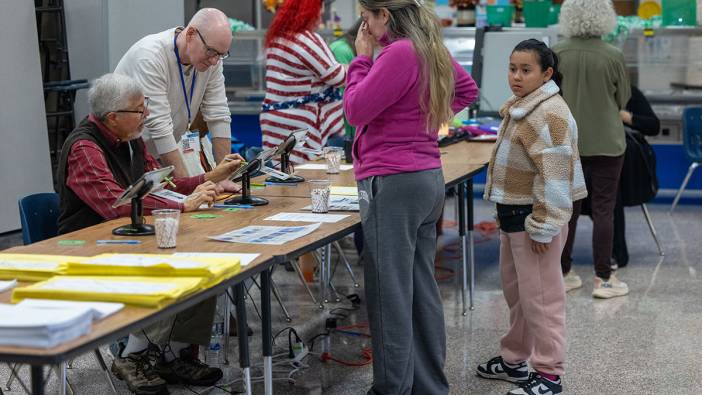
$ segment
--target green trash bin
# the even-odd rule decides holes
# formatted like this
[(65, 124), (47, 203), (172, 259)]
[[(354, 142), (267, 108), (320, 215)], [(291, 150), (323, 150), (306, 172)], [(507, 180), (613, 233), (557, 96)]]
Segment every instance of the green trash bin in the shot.
[(696, 0), (662, 0), (662, 22), (663, 26), (696, 26)]
[(550, 13), (550, 9), (552, 5), (552, 0), (524, 0), (523, 9), (526, 27), (546, 27), (549, 25)]
[(559, 23), (559, 18), (561, 6), (560, 4), (554, 4), (550, 7), (549, 14), (549, 25), (555, 25)]
[(511, 27), (515, 9), (513, 5), (487, 5), (487, 21), (489, 26), (496, 26)]

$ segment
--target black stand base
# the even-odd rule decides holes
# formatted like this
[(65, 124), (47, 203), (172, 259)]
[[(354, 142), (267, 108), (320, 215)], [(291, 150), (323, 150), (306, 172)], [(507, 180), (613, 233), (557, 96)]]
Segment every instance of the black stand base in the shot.
[(112, 232), (114, 235), (121, 236), (142, 236), (153, 235), (155, 234), (155, 230), (154, 226), (146, 224), (128, 224), (114, 229)]
[(267, 177), (266, 182), (276, 183), (283, 184), (294, 184), (301, 183), (305, 181), (305, 178), (300, 176), (295, 175), (291, 175), (289, 178), (284, 180), (276, 177)]
[(224, 204), (232, 205), (236, 204), (256, 206), (261, 206), (269, 204), (269, 201), (263, 198), (254, 196), (249, 196), (245, 197), (243, 196), (237, 196), (225, 201)]

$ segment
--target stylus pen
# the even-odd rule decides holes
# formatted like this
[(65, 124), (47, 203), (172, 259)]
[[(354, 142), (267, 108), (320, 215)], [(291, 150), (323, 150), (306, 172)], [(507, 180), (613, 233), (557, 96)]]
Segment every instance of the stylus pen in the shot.
[(130, 245), (141, 244), (141, 241), (137, 240), (97, 240), (96, 243), (99, 244), (126, 244)]

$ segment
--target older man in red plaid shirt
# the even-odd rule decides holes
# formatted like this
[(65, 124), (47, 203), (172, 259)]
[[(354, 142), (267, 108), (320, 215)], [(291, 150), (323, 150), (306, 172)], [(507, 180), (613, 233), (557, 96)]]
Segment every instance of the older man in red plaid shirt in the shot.
[[(157, 161), (148, 153), (140, 136), (148, 110), (148, 101), (138, 83), (130, 77), (116, 74), (107, 74), (94, 81), (88, 95), (91, 112), (69, 136), (64, 144), (59, 165), (59, 185), (60, 203), (59, 232), (66, 233), (97, 224), (105, 220), (130, 215), (130, 205), (113, 209), (112, 205), (125, 189), (145, 173), (160, 167)], [(166, 383), (213, 386), (222, 376), (222, 371), (204, 364), (195, 358), (191, 345), (209, 345), (217, 299), (212, 298), (168, 319), (156, 323), (138, 333), (131, 334), (127, 346), (122, 346), (112, 365), (112, 370), (118, 378), (124, 379), (132, 392), (143, 394), (167, 393)], [(190, 195), (181, 203), (150, 195), (144, 198), (144, 209), (146, 213), (159, 208), (172, 208), (187, 211), (197, 210), (202, 204), (210, 204), (223, 188), (216, 183), (226, 180), (243, 163), (240, 155), (228, 155), (217, 167), (204, 175), (174, 179), (174, 191)]]

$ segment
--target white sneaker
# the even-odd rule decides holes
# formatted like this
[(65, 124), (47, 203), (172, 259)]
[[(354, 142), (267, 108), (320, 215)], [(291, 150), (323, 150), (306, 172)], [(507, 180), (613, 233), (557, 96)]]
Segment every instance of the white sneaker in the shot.
[(582, 281), (580, 277), (571, 269), (564, 277), (565, 291), (568, 292), (575, 289), (582, 287)]
[(618, 280), (613, 273), (608, 281), (598, 277), (595, 277), (594, 282), (594, 286), (592, 296), (596, 298), (608, 299), (610, 298), (627, 295), (629, 291), (627, 284)]

